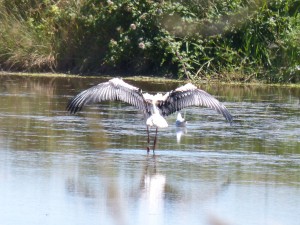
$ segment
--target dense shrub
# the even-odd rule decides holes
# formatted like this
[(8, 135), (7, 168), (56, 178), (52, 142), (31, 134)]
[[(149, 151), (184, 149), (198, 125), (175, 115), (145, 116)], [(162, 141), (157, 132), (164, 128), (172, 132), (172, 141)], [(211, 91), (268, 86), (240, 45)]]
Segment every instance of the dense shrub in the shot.
[(141, 0), (137, 1), (124, 0), (3, 0), (0, 3), (0, 68), (13, 70), (44, 71), (48, 70), (78, 73), (84, 73), (157, 74), (198, 80), (203, 78), (208, 79), (236, 80), (247, 81), (253, 79), (261, 79), (271, 82), (299, 82), (300, 61), (299, 32), (300, 34), (299, 0), (188, 0), (166, 1)]

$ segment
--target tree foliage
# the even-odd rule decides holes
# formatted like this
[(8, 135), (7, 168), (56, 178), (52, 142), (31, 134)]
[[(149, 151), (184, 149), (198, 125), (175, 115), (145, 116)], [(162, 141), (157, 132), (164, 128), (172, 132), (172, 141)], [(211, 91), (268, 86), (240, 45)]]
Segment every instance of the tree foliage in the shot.
[(260, 79), (272, 82), (298, 82), (300, 78), (300, 45), (299, 37), (300, 31), (299, 0), (179, 0), (175, 1), (151, 0), (114, 0), (1, 0), (0, 5), (0, 68), (13, 70), (44, 71), (50, 70), (77, 73), (157, 74), (196, 80), (203, 79), (214, 79), (247, 81), (253, 79)]

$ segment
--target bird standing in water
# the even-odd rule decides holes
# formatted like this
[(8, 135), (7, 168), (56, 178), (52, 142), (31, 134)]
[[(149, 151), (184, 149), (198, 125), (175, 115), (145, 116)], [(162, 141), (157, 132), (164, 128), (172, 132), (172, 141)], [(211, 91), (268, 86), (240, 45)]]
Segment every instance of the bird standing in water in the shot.
[(226, 120), (231, 123), (233, 118), (225, 106), (212, 96), (206, 92), (189, 83), (182, 86), (163, 95), (160, 93), (153, 95), (147, 93), (143, 93), (142, 90), (125, 82), (122, 79), (114, 78), (106, 82), (101, 83), (83, 91), (70, 100), (67, 106), (67, 110), (71, 113), (75, 113), (81, 110), (85, 105), (89, 104), (98, 103), (104, 101), (121, 101), (133, 105), (143, 112), (146, 121), (148, 140), (147, 152), (149, 153), (150, 138), (149, 129), (151, 127), (156, 127), (153, 149), (153, 154), (156, 146), (157, 134), (158, 128), (164, 128), (168, 127), (168, 124), (164, 117), (189, 106), (204, 106), (213, 109), (224, 116)]
[(176, 127), (185, 127), (187, 122), (182, 116), (180, 112), (179, 112), (177, 116), (176, 122), (175, 123)]

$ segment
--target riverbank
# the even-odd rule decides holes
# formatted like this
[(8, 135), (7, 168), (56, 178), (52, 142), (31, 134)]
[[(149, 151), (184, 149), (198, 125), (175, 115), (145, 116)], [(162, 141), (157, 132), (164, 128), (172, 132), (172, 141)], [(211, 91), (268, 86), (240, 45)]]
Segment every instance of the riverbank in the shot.
[[(259, 86), (263, 85), (272, 86), (278, 86), (295, 87), (300, 88), (300, 83), (267, 83), (255, 81), (253, 82), (234, 82), (232, 81), (228, 82), (217, 80), (200, 80), (196, 82), (190, 81), (186, 79), (184, 80), (174, 79), (161, 77), (159, 76), (153, 76), (134, 75), (130, 76), (128, 75), (123, 77), (119, 76), (120, 77), (125, 80), (141, 81), (158, 82), (170, 82), (174, 83), (175, 82), (182, 83), (191, 82), (197, 85), (206, 84), (218, 84), (216, 83), (223, 84), (234, 85), (255, 86)], [(95, 79), (112, 79), (110, 78), (115, 77), (117, 76), (107, 75), (79, 75), (75, 74), (55, 73), (37, 73), (15, 72), (11, 72), (1, 71), (0, 76), (11, 76), (34, 77), (51, 77), (55, 78), (55, 77), (59, 78), (60, 77), (64, 78)]]

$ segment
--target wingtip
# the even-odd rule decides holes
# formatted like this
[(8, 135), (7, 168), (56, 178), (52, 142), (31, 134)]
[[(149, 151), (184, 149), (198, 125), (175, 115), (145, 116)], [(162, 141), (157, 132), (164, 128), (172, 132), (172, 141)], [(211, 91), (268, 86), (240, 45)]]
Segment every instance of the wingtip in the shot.
[(228, 118), (226, 118), (227, 120), (230, 124), (231, 127), (233, 124), (233, 116), (230, 114)]
[(71, 114), (75, 114), (81, 110), (83, 108), (75, 105), (74, 106), (72, 99), (68, 104), (66, 108), (66, 111), (70, 113)]

